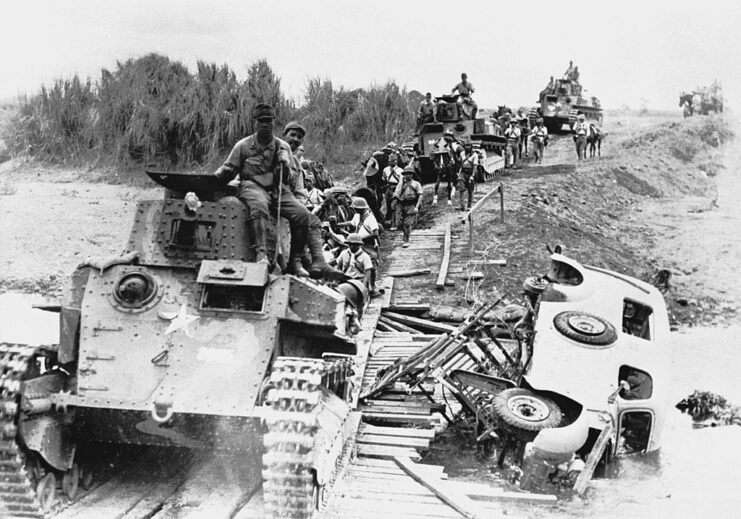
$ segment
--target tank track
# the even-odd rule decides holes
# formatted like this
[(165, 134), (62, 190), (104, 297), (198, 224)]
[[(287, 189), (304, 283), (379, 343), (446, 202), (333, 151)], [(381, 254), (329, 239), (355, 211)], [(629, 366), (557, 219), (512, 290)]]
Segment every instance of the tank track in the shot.
[(20, 416), (20, 402), (22, 378), (38, 348), (14, 344), (0, 343), (0, 517), (46, 518), (51, 511), (45, 512), (36, 492), (36, 481), (26, 465), (26, 456), (22, 447), (17, 440), (18, 423)]
[[(309, 519), (313, 514), (315, 509), (323, 505), (324, 496), (322, 491), (316, 487), (312, 469), (315, 461), (315, 437), (319, 431), (319, 416), (323, 409), (323, 389), (331, 391), (345, 401), (350, 377), (352, 373), (352, 360), (344, 358), (332, 359), (314, 359), (279, 357), (274, 362), (265, 404), (269, 409), (264, 418), (267, 430), (263, 438), (264, 449), (263, 460), (263, 496), (266, 518)], [(333, 478), (344, 454), (345, 445), (343, 445), (334, 464)], [(348, 407), (341, 421), (347, 420)]]

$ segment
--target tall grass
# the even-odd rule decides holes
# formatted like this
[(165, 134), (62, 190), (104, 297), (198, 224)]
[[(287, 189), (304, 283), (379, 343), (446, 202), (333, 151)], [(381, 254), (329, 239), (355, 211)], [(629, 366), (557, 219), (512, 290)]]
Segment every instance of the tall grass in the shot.
[(290, 119), (299, 119), (308, 127), (307, 155), (314, 160), (353, 161), (363, 145), (377, 145), (406, 136), (414, 126), (416, 107), (422, 96), (417, 92), (410, 93), (393, 82), (354, 90), (335, 88), (331, 81), (314, 78), (307, 81), (304, 105), (297, 107), (281, 91), (280, 79), (265, 60), (256, 61), (248, 68), (246, 80), (240, 81), (228, 66), (198, 61), (195, 72), (191, 72), (181, 63), (157, 54), (119, 62), (114, 70), (102, 69), (99, 80), (58, 79), (50, 87), (42, 86), (39, 95), (20, 99), (17, 113), (6, 129), (5, 139), (13, 155), (30, 151), (37, 160), (65, 164), (101, 163), (127, 167), (138, 164), (155, 162), (181, 168), (217, 163), (225, 157), (236, 141), (252, 132), (251, 112), (255, 104), (265, 102), (277, 108), (276, 132)]

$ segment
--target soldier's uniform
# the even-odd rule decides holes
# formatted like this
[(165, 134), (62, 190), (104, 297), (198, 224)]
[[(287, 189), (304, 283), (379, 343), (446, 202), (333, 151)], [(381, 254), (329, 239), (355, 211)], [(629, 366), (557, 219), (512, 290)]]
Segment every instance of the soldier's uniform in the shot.
[(401, 179), (403, 173), (403, 169), (394, 165), (388, 165), (383, 172), (383, 181), (385, 185), (385, 220), (390, 222), (392, 230), (396, 229), (398, 226), (397, 202), (394, 197), (395, 190)]
[(580, 115), (576, 123), (574, 124), (573, 129), (575, 142), (577, 155), (579, 160), (586, 158), (586, 152), (587, 138), (589, 131), (589, 125), (586, 123), (584, 115)]
[[(262, 145), (257, 139), (257, 134), (253, 134), (236, 143), (224, 164), (214, 173), (216, 177), (227, 183), (239, 176), (238, 198), (247, 206), (248, 229), (252, 237), (252, 245), (255, 261), (267, 261), (266, 250), (266, 222), (270, 215), (269, 210), (277, 206), (280, 185), (280, 215), (288, 219), (291, 232), (290, 265), (300, 267), (300, 258), (306, 244), (310, 220), (310, 212), (294, 197), (290, 183), (291, 171), (280, 173), (284, 168), (283, 163), (294, 164), (289, 144), (273, 135), (268, 143)], [(258, 104), (253, 112), (253, 119), (274, 118), (274, 109), (268, 105)], [(284, 182), (280, 182), (279, 174), (283, 174)]]
[(419, 206), (420, 201), (423, 191), (420, 183), (413, 179), (414, 170), (412, 166), (407, 166), (403, 171), (404, 174), (403, 179), (398, 185), (394, 195), (399, 202), (399, 205), (404, 236), (404, 247), (408, 246), (409, 241), (412, 228)]
[(537, 163), (542, 163), (545, 147), (548, 136), (547, 128), (543, 125), (542, 120), (538, 120), (537, 126), (532, 130), (531, 137), (532, 143), (533, 141), (535, 159)]
[(505, 160), (505, 167), (509, 168), (516, 165), (521, 131), (516, 121), (513, 118), (510, 122), (510, 126), (504, 132), (504, 136), (506, 137)]
[(471, 106), (471, 119), (476, 118), (477, 109), (477, 105), (470, 95), (475, 91), (473, 86), (467, 79), (464, 74), (461, 81), (452, 90), (453, 94), (457, 90), (460, 96), (458, 100), (459, 104), (467, 104)]
[[(478, 153), (475, 152), (470, 145), (465, 145), (461, 160), (461, 168), (458, 177), (457, 188), (458, 186), (459, 206), (460, 211), (466, 208), (471, 208), (473, 195), (475, 184), (475, 173), (479, 163)], [(467, 197), (467, 204), (463, 203)]]

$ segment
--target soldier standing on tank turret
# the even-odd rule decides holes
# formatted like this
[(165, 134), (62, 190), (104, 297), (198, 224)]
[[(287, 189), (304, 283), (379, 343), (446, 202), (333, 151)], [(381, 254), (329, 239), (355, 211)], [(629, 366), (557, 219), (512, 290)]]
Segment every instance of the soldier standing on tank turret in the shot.
[(307, 240), (310, 222), (310, 213), (294, 196), (289, 184), (293, 159), (290, 147), (286, 142), (273, 136), (275, 112), (272, 106), (265, 104), (257, 104), (253, 109), (252, 113), (255, 129), (254, 133), (236, 143), (225, 162), (213, 175), (226, 183), (239, 176), (238, 198), (247, 206), (248, 230), (257, 263), (269, 263), (266, 250), (266, 223), (270, 215), (269, 210), (277, 207), (280, 190), (280, 215), (288, 219), (291, 232), (291, 243), (288, 269), (289, 273), (309, 275), (301, 266), (301, 259)]
[(571, 80), (573, 74), (576, 67), (574, 67), (573, 62), (574, 61), (570, 60), (569, 65), (567, 69), (564, 74), (563, 79), (566, 80)]

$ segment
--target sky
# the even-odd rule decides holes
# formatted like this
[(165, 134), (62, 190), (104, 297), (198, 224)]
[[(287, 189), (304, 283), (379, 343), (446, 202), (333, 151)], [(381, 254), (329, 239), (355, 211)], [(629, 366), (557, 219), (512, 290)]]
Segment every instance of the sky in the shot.
[(155, 52), (182, 62), (193, 71), (198, 60), (228, 65), (242, 79), (251, 63), (266, 58), (290, 98), (301, 102), (307, 78), (319, 77), (350, 89), (393, 80), (408, 88), (438, 95), (450, 91), (465, 71), (476, 90), (474, 97), (480, 107), (533, 105), (551, 75), (561, 77), (571, 59), (580, 69), (582, 86), (606, 108), (641, 107), (678, 110), (678, 93), (720, 79), (728, 106), (741, 98), (741, 2), (713, 0), (644, 1), (481, 1), (303, 0), (266, 1), (240, 0), (6, 0), (0, 10), (0, 100), (37, 92), (42, 84), (73, 76), (99, 78), (101, 68), (115, 68), (117, 62)]

